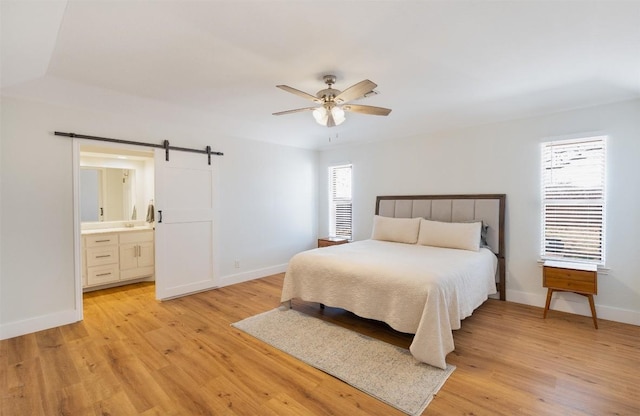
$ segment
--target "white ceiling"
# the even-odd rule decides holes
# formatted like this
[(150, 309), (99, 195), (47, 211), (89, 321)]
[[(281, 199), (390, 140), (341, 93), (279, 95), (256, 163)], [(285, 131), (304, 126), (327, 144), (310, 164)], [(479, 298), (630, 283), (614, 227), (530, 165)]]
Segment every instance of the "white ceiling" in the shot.
[[(21, 1), (2, 0), (2, 94), (63, 102), (74, 98), (85, 105), (104, 105), (107, 96), (115, 102), (133, 99), (175, 108), (211, 122), (218, 134), (313, 148), (344, 143), (432, 134), (448, 129), (490, 123), (640, 97), (640, 1), (327, 1)], [(335, 74), (338, 78), (335, 88), (343, 89), (366, 78), (378, 83), (377, 94), (358, 103), (393, 108), (388, 118), (349, 113), (345, 124), (331, 129), (317, 125), (309, 112), (275, 117), (273, 112), (308, 106), (312, 103), (274, 87), (282, 83), (312, 94), (323, 88), (322, 75)]]

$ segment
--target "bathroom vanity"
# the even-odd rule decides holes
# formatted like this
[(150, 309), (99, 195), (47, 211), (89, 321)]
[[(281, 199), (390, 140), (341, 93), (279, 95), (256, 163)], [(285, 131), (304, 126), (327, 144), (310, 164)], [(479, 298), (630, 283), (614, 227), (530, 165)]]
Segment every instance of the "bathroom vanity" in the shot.
[(153, 280), (154, 274), (154, 229), (149, 227), (133, 227), (107, 228), (86, 230), (82, 230), (82, 267), (83, 289), (90, 290), (101, 288), (106, 285), (111, 286), (130, 283), (134, 280), (144, 279)]

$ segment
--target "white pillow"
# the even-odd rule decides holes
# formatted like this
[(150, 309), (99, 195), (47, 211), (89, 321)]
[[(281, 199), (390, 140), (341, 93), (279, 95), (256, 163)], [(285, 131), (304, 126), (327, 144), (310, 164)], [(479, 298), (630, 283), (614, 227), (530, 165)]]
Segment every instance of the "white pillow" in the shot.
[(482, 222), (458, 223), (453, 223), (434, 221), (422, 219), (420, 225), (418, 244), (423, 245), (439, 247), (461, 249), (475, 251), (479, 250)]
[(378, 240), (414, 244), (417, 242), (421, 218), (398, 218), (386, 217), (375, 215), (371, 239)]

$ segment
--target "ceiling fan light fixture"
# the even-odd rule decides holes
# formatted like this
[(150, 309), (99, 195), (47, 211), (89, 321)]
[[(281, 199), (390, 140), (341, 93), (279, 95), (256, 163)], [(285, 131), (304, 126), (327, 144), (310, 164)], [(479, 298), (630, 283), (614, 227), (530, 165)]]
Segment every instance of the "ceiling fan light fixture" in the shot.
[[(327, 109), (324, 107), (319, 107), (312, 111), (313, 116), (317, 123), (323, 126), (327, 126), (328, 122), (328, 118), (329, 114)], [(344, 110), (342, 108), (335, 106), (330, 110), (334, 120), (335, 125), (339, 125), (343, 123), (346, 119)]]
[(336, 125), (338, 125), (342, 124), (345, 120), (345, 113), (343, 109), (339, 107), (335, 106), (337, 107), (333, 107), (331, 111)]
[(308, 111), (312, 111), (313, 116), (317, 123), (323, 126), (332, 127), (342, 124), (346, 120), (345, 111), (371, 115), (388, 116), (392, 109), (364, 105), (348, 104), (350, 101), (368, 97), (379, 93), (375, 89), (378, 85), (369, 80), (364, 80), (353, 85), (342, 91), (332, 88), (337, 78), (333, 75), (326, 75), (323, 78), (328, 87), (319, 91), (315, 96), (294, 88), (284, 85), (276, 85), (276, 87), (320, 105), (319, 107), (307, 107), (273, 113), (273, 115), (282, 115)]
[(327, 110), (323, 107), (319, 107), (312, 111), (313, 116), (317, 123), (326, 126), (328, 118)]

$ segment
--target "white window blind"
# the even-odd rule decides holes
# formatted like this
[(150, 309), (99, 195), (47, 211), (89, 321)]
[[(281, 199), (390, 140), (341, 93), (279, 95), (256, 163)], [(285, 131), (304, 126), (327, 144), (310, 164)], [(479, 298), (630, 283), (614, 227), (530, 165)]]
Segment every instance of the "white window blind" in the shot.
[(592, 137), (582, 139), (547, 142), (542, 144), (542, 179), (543, 225), (542, 257), (546, 259), (564, 259), (574, 261), (581, 261), (603, 265), (605, 254), (604, 238), (605, 214), (605, 171), (606, 137)]
[(333, 236), (338, 236), (352, 239), (352, 165), (348, 165), (334, 166), (329, 167), (329, 188), (330, 210), (330, 234)]

